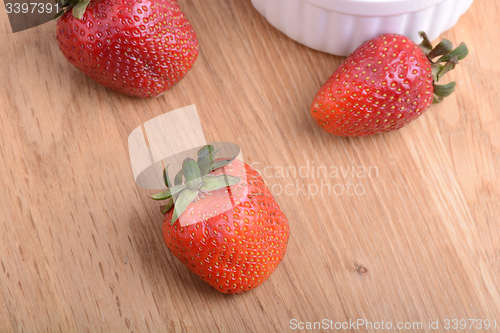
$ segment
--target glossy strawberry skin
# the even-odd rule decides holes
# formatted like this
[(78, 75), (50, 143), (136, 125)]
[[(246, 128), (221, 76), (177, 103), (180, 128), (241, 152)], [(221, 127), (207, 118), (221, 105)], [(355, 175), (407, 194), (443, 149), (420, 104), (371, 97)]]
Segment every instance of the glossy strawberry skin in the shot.
[[(172, 209), (166, 214), (162, 228), (164, 241), (173, 254), (194, 273), (220, 292), (234, 294), (251, 290), (265, 281), (283, 259), (289, 238), (289, 224), (260, 175), (249, 166), (236, 160), (224, 168), (224, 172), (229, 175), (239, 176), (242, 180), (240, 184), (230, 187), (231, 196), (235, 203), (235, 207), (231, 206), (231, 200), (227, 200), (227, 189), (216, 190), (205, 199), (191, 204), (183, 214), (190, 216), (208, 214), (214, 217), (205, 216), (205, 220), (182, 227), (179, 222), (183, 215), (171, 226)], [(215, 175), (223, 173), (221, 168), (213, 173)], [(221, 208), (224, 203), (231, 209)], [(244, 197), (235, 193), (245, 193)], [(248, 184), (247, 191), (242, 188)]]
[(394, 34), (385, 34), (366, 42), (353, 52), (341, 65), (323, 86), (315, 97), (311, 107), (311, 114), (319, 126), (329, 133), (340, 136), (362, 136), (395, 130), (399, 129), (418, 117), (428, 109), (433, 100), (433, 82), (431, 70), (431, 64), (419, 46), (405, 36)]
[(80, 20), (76, 19), (70, 9), (57, 22), (57, 37), (61, 51), (71, 63), (92, 79), (109, 88), (128, 95), (142, 98), (158, 96), (175, 85), (192, 67), (197, 57), (199, 49), (196, 34), (175, 0), (92, 0)]

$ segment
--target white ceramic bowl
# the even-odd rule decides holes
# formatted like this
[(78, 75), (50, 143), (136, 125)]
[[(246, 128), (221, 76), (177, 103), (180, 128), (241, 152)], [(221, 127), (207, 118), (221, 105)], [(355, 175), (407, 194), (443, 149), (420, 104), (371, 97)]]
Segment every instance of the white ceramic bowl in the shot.
[(430, 40), (434, 40), (443, 32), (451, 28), (472, 4), (473, 0), (251, 0), (254, 7), (275, 27), (294, 40), (314, 49), (337, 55), (347, 56), (365, 41), (384, 33), (397, 33), (405, 35), (417, 43), (422, 41), (417, 32), (422, 30), (426, 32)]

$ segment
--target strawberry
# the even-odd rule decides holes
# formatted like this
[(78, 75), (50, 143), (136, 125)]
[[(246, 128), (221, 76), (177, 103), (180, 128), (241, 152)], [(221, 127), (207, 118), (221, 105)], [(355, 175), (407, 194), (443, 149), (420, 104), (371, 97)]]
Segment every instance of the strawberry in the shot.
[[(215, 153), (213, 146), (209, 145), (198, 150), (198, 162), (187, 157), (172, 186), (166, 167), (164, 171), (165, 183), (168, 189), (151, 197), (156, 200), (168, 200), (167, 205), (161, 207), (165, 215), (162, 229), (164, 241), (174, 256), (186, 265), (191, 271), (220, 292), (233, 294), (248, 291), (262, 284), (277, 267), (284, 257), (289, 236), (289, 224), (260, 175), (248, 165), (236, 159), (214, 159)], [(183, 175), (187, 182), (182, 184)]]
[(59, 0), (65, 8), (58, 14), (57, 29), (57, 37), (61, 51), (70, 62), (85, 74), (102, 85), (128, 95), (142, 98), (158, 96), (175, 85), (192, 67), (197, 57), (199, 50), (196, 34), (175, 0)]
[[(443, 39), (434, 49), (424, 32), (420, 32), (423, 41), (419, 46), (405, 36), (394, 34), (384, 34), (364, 43), (351, 54), (345, 60), (318, 92), (311, 106), (311, 114), (319, 126), (329, 133), (340, 136), (364, 136), (399, 129), (418, 117), (428, 109), (432, 102), (440, 102), (445, 97), (452, 93), (455, 87), (455, 81), (445, 85), (435, 84), (445, 73), (454, 68), (456, 64), (468, 54), (467, 46), (462, 43), (454, 50), (450, 41)], [(436, 61), (432, 60), (439, 57)]]

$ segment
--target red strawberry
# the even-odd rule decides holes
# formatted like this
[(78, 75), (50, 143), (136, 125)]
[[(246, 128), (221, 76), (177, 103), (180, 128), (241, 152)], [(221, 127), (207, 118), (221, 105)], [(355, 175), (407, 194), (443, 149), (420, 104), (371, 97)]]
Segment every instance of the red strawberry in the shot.
[[(405, 36), (394, 34), (384, 34), (364, 43), (349, 56), (322, 87), (312, 103), (311, 113), (317, 124), (329, 133), (341, 136), (362, 136), (399, 129), (425, 112), (433, 102), (439, 102), (445, 97), (452, 93), (455, 87), (455, 82), (440, 86), (434, 84), (443, 75), (454, 67), (468, 52), (466, 45), (462, 43), (454, 51), (450, 41), (444, 39), (433, 49), (425, 33), (419, 33), (424, 40), (419, 46)], [(431, 60), (439, 56), (436, 62)]]
[(158, 96), (175, 85), (192, 67), (197, 57), (199, 49), (196, 34), (175, 0), (81, 0), (61, 0), (66, 7), (57, 22), (57, 37), (61, 51), (70, 62), (88, 76), (102, 85), (128, 95), (142, 98)]
[[(260, 175), (248, 165), (238, 160), (212, 160), (215, 153), (212, 146), (204, 146), (198, 153), (198, 162), (188, 158), (184, 161), (182, 169), (175, 178), (175, 187), (171, 184), (165, 169), (164, 175), (168, 190), (151, 197), (156, 200), (169, 199), (169, 204), (161, 210), (166, 213), (163, 225), (163, 236), (166, 244), (173, 254), (193, 272), (217, 290), (224, 293), (239, 293), (253, 289), (265, 281), (283, 259), (286, 249), (289, 236), (289, 224)], [(181, 183), (183, 174), (186, 179), (185, 185)]]

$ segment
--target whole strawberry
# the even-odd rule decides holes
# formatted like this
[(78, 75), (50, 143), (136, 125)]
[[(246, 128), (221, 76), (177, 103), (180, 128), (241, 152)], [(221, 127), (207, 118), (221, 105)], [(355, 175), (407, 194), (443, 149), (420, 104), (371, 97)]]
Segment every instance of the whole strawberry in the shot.
[[(468, 51), (466, 45), (462, 43), (454, 50), (450, 41), (444, 39), (434, 49), (424, 32), (420, 32), (423, 41), (419, 46), (405, 36), (394, 34), (384, 34), (364, 43), (349, 56), (323, 86), (316, 96), (311, 107), (311, 113), (317, 124), (329, 133), (341, 136), (362, 136), (399, 129), (418, 117), (428, 109), (432, 102), (439, 102), (445, 97), (452, 93), (455, 87), (455, 82), (444, 85), (434, 85), (437, 81), (467, 55)], [(431, 61), (438, 56), (437, 61)]]
[[(212, 145), (204, 147), (198, 151), (198, 162), (188, 158), (183, 162), (183, 168), (177, 175), (172, 186), (165, 168), (164, 174), (167, 190), (151, 197), (156, 200), (169, 200), (167, 205), (162, 207), (162, 211), (165, 215), (163, 226), (163, 238), (170, 251), (193, 272), (221, 293), (238, 293), (248, 291), (263, 283), (277, 267), (284, 257), (289, 236), (289, 224), (260, 175), (248, 165), (238, 160), (214, 159), (215, 152)], [(186, 181), (182, 184), (183, 176)]]
[(102, 85), (128, 95), (142, 98), (158, 96), (175, 85), (192, 67), (197, 57), (199, 50), (196, 34), (175, 0), (59, 0), (65, 8), (57, 22), (57, 37), (61, 51), (70, 62), (88, 76)]

